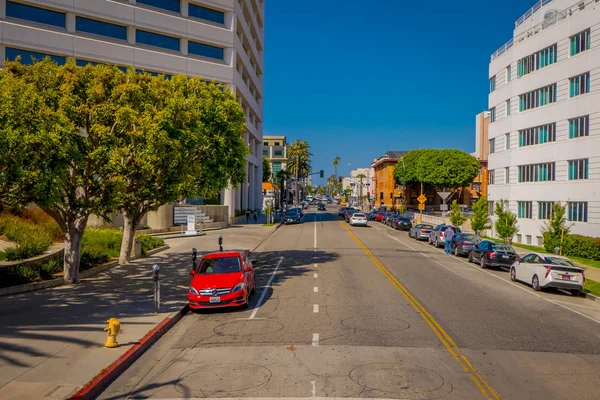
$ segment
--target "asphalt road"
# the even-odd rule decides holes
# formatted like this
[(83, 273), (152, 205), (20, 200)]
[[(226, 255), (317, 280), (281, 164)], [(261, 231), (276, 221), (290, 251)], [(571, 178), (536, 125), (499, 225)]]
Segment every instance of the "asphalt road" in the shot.
[(250, 310), (230, 310), (188, 314), (102, 394), (101, 399), (142, 398), (249, 398), (308, 397), (425, 399), (598, 399), (600, 371), (600, 304), (559, 292), (533, 293), (529, 287), (508, 281), (508, 272), (482, 270), (459, 259), (408, 238), (406, 232), (395, 231), (372, 221), (369, 228), (352, 228), (340, 221), (331, 206), (328, 212), (309, 211), (301, 225), (283, 226), (256, 251), (258, 293), (252, 298)]

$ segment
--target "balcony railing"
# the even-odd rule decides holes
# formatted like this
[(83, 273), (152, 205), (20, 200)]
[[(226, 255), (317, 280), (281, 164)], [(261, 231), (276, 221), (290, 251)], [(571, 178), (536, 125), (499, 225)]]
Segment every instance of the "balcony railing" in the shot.
[(552, 2), (554, 0), (541, 0), (537, 3), (530, 9), (518, 19), (515, 23), (515, 28), (522, 24), (523, 23), (536, 12), (541, 8), (546, 5)]

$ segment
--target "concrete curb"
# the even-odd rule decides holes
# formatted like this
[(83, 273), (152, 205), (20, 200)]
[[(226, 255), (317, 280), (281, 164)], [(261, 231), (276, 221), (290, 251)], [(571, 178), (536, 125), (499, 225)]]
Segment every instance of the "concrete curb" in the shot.
[(600, 297), (598, 297), (594, 295), (584, 292), (583, 293), (582, 291), (581, 296), (588, 300), (598, 302), (600, 302)]
[[(4, 288), (0, 288), (0, 296), (3, 296), (22, 293), (55, 287), (64, 285), (64, 279), (62, 278), (55, 279), (39, 282), (28, 283), (28, 284), (12, 286)], [(88, 278), (109, 270), (119, 265), (117, 261), (112, 261), (87, 270), (80, 271), (80, 279)], [(170, 245), (164, 245), (146, 253), (143, 258), (150, 256), (170, 248)], [(131, 258), (135, 260), (139, 258)]]
[(173, 313), (162, 321), (144, 336), (139, 342), (135, 344), (125, 353), (101, 372), (70, 398), (73, 400), (81, 400), (94, 399), (99, 395), (119, 376), (125, 371), (149, 348), (178, 322), (188, 312), (188, 304), (179, 311)]

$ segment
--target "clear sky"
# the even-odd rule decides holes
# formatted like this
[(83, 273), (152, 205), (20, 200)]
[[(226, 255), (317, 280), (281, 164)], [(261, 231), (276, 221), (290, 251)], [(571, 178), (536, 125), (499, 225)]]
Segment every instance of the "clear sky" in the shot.
[(441, 0), (420, 1), (388, 0), (266, 0), (264, 134), (269, 135), (287, 135), (289, 142), (298, 139), (308, 140), (313, 152), (313, 172), (324, 168), (326, 177), (334, 173), (332, 162), (335, 155), (341, 158), (338, 174), (343, 175), (358, 167), (368, 167), (373, 159), (390, 150), (407, 150), (425, 147), (454, 147), (470, 152), (474, 151), (475, 115), (486, 109), (489, 88), (488, 71), (490, 55), (512, 37), (514, 22), (534, 4), (536, 0), (508, 0), (496, 1), (464, 0), (455, 1)]

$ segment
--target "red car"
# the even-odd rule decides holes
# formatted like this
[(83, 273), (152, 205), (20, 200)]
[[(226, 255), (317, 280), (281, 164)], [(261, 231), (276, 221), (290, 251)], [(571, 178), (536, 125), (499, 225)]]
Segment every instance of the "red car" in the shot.
[(375, 221), (381, 222), (385, 215), (385, 212), (378, 212), (375, 219), (377, 220)]
[(247, 308), (249, 296), (256, 292), (255, 279), (255, 272), (249, 257), (249, 251), (225, 251), (206, 254), (189, 274), (193, 276), (188, 292), (189, 305), (191, 309), (203, 309), (236, 306)]

